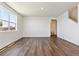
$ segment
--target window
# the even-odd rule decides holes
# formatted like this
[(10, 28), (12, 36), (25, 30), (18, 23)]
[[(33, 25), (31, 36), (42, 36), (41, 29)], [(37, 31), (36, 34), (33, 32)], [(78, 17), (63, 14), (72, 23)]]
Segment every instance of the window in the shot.
[(15, 30), (16, 30), (16, 15), (11, 12), (3, 7), (0, 7), (0, 31)]

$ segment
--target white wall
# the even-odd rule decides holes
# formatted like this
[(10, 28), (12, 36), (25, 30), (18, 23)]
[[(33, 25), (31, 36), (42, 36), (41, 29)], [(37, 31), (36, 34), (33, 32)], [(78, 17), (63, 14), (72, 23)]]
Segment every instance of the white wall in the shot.
[(17, 15), (17, 31), (10, 31), (4, 32), (0, 32), (0, 48), (2, 48), (11, 43), (17, 40), (18, 38), (19, 40), (22, 36), (22, 16), (18, 14), (6, 5), (4, 4), (0, 4), (2, 5), (13, 12)]
[[(68, 12), (67, 12), (63, 13), (63, 14), (59, 16), (57, 20), (58, 20), (58, 25), (57, 23), (58, 27), (58, 36), (65, 39), (66, 40), (71, 42), (77, 45), (79, 45), (79, 23), (77, 23), (68, 18)], [(78, 10), (78, 15), (79, 13), (79, 8)], [(77, 16), (79, 17), (79, 15)], [(77, 19), (79, 20), (79, 18)]]
[(51, 21), (50, 17), (24, 17), (23, 22), (23, 36), (26, 37), (49, 37), (50, 35), (50, 19)]

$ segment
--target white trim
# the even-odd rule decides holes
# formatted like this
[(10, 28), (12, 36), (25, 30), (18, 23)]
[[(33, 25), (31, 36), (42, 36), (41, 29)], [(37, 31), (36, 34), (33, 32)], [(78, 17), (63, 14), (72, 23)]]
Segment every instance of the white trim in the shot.
[[(1, 21), (9, 22), (8, 23), (8, 30), (0, 31), (1, 32), (12, 31), (14, 31), (14, 30), (10, 30), (10, 23), (14, 23), (15, 25), (15, 32), (16, 30), (17, 32), (17, 15), (9, 10), (5, 7), (1, 5), (0, 7), (5, 10), (8, 14), (7, 13), (8, 17), (8, 20), (5, 20), (1, 19)], [(11, 22), (10, 19), (10, 14), (15, 15), (16, 19), (16, 22)]]

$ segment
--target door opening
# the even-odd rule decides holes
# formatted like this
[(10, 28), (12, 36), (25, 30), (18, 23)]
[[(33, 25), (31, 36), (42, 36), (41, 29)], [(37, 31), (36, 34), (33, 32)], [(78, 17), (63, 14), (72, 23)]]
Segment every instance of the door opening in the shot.
[(57, 36), (57, 20), (51, 20), (51, 36)]

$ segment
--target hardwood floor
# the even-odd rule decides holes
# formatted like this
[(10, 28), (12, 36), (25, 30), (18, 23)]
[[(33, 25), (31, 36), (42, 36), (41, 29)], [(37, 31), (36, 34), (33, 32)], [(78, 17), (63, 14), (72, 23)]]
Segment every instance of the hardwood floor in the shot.
[(57, 36), (53, 36), (50, 38), (46, 37), (48, 38), (44, 37), (46, 38), (43, 37), (39, 38), (41, 37), (37, 38), (24, 38), (18, 41), (16, 44), (11, 47), (9, 47), (9, 48), (5, 50), (0, 53), (0, 56), (79, 56), (79, 46), (77, 46), (71, 43), (56, 37)]

